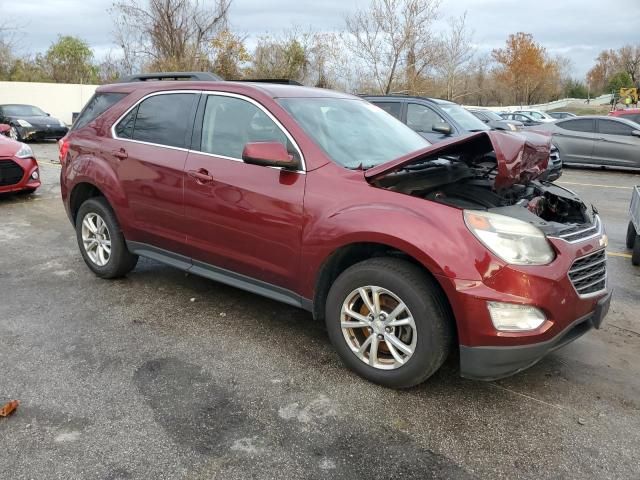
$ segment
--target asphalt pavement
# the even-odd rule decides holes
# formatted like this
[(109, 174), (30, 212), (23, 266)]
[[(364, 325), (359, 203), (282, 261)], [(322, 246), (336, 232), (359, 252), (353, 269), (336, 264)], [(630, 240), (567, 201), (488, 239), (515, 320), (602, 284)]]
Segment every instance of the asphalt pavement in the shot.
[(32, 145), (41, 163), (44, 185), (35, 195), (0, 198), (0, 404), (15, 398), (22, 403), (14, 415), (0, 419), (0, 479), (333, 479), (446, 478), (529, 479), (640, 478), (640, 268), (632, 266), (624, 243), (631, 186), (640, 183), (640, 175), (597, 170), (566, 170), (560, 182), (599, 208), (609, 234), (609, 277), (615, 291), (611, 310), (601, 330), (593, 331), (519, 375), (487, 384), (459, 378), (454, 360), (423, 385), (399, 392), (368, 383), (346, 369), (333, 351), (323, 326), (305, 312), (144, 259), (126, 279), (107, 281), (96, 278), (83, 263), (60, 200), (56, 146), (52, 143)]

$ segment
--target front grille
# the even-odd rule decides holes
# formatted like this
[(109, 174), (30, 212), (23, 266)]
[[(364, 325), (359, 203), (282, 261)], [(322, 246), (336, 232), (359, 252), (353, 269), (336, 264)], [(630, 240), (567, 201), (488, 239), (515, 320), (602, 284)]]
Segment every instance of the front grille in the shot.
[(580, 258), (576, 259), (568, 273), (568, 275), (575, 289), (580, 296), (588, 296), (602, 291), (606, 289), (606, 251), (603, 249), (596, 252)]
[(22, 179), (24, 175), (24, 171), (18, 164), (11, 160), (0, 159), (0, 186), (7, 186), (17, 184)]
[(563, 230), (561, 234), (557, 236), (566, 241), (571, 243), (583, 240), (601, 233), (601, 221), (598, 215), (595, 215), (593, 224), (586, 224), (574, 225)]

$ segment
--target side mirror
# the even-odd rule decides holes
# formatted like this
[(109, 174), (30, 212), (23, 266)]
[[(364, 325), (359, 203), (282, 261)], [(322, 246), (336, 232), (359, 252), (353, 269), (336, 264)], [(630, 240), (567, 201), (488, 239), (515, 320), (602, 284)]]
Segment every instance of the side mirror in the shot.
[(293, 159), (293, 155), (289, 154), (283, 144), (278, 142), (250, 142), (245, 145), (242, 154), (242, 158), (245, 163), (264, 166), (273, 166), (288, 169), (296, 169), (298, 165), (297, 161)]
[[(633, 130), (631, 133), (631, 135), (638, 137), (640, 137), (640, 130)], [(0, 130), (2, 126), (3, 125), (0, 125)]]
[(6, 124), (0, 124), (0, 135), (4, 135), (8, 136), (11, 128), (10, 125)]
[(445, 122), (441, 122), (443, 123), (434, 124), (432, 127), (432, 131), (446, 135), (450, 135), (453, 131), (451, 125)]

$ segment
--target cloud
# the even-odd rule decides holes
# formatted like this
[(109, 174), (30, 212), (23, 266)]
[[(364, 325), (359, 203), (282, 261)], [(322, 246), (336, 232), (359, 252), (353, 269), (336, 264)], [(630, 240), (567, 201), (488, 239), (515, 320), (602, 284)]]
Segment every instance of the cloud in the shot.
[[(594, 59), (601, 50), (638, 42), (637, 28), (640, 23), (640, 2), (636, 0), (625, 1), (623, 9), (613, 9), (611, 2), (593, 2), (586, 0), (539, 0), (532, 2), (517, 0), (447, 0), (442, 3), (440, 21), (436, 23), (437, 28), (445, 28), (447, 17), (462, 15), (466, 10), (469, 25), (474, 31), (474, 43), (479, 45), (479, 51), (487, 53), (503, 45), (508, 34), (521, 31), (533, 34), (535, 39), (544, 45), (551, 54), (560, 54), (571, 59), (574, 76), (582, 78), (593, 63)], [(108, 12), (113, 0), (4, 0), (3, 5), (3, 17), (21, 27), (20, 41), (21, 53), (44, 51), (60, 34), (80, 36), (95, 49), (97, 58), (117, 48), (113, 43), (113, 22)], [(266, 32), (276, 32), (295, 26), (323, 31), (334, 31), (343, 28), (345, 15), (369, 4), (367, 0), (325, 0), (321, 1), (301, 0), (233, 0), (230, 16), (232, 27), (252, 38)]]

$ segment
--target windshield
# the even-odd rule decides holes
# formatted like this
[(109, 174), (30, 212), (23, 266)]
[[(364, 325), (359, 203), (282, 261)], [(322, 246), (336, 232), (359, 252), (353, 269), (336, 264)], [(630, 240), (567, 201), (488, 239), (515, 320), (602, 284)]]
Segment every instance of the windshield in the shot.
[(491, 130), (491, 128), (468, 111), (457, 104), (450, 103), (437, 105), (454, 120), (462, 129), (470, 132)]
[(354, 99), (324, 98), (283, 98), (278, 101), (292, 116), (304, 130), (326, 153), (333, 161), (347, 168), (354, 169), (359, 167), (368, 168), (382, 164), (430, 145), (430, 143), (401, 122), (380, 108), (362, 100)]
[(5, 105), (1, 107), (5, 115), (14, 116), (45, 116), (47, 114), (40, 109), (34, 106), (26, 105)]
[(496, 113), (492, 111), (487, 110), (482, 112), (492, 120), (501, 121), (504, 119), (499, 115)]

